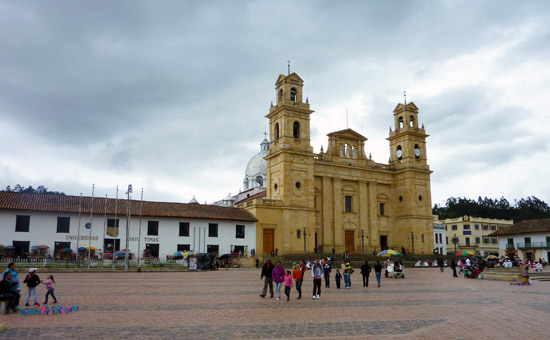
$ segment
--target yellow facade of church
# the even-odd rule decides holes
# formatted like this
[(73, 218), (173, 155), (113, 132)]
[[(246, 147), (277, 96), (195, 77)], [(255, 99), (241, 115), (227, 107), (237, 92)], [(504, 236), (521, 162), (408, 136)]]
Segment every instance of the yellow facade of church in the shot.
[(277, 101), (271, 106), (268, 116), (270, 127), (270, 147), (266, 157), (267, 165), (266, 199), (257, 199), (239, 204), (258, 218), (256, 254), (268, 255), (277, 248), (279, 254), (294, 254), (313, 253), (315, 248), (320, 248), (323, 253), (335, 252), (367, 253), (387, 247), (399, 250), (403, 248), (416, 253), (430, 253), (433, 249), (433, 222), (431, 210), (430, 170), (426, 158), (426, 134), (423, 126), (418, 127), (418, 108), (412, 103), (398, 104), (393, 113), (395, 128), (391, 129), (388, 138), (391, 154), (389, 164), (375, 163), (371, 157), (367, 157), (364, 144), (367, 139), (355, 131), (348, 129), (328, 134), (328, 148), (315, 154), (310, 144), (310, 117), (313, 112), (310, 108), (309, 101), (303, 99), (303, 81), (297, 74), (280, 75), (276, 81)]

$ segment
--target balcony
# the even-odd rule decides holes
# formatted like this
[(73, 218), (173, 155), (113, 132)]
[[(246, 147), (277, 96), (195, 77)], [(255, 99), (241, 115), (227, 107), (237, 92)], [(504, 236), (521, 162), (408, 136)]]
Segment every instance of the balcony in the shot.
[(515, 250), (515, 248), (514, 244), (506, 244), (506, 250)]
[(517, 248), (520, 249), (527, 249), (546, 248), (550, 248), (550, 244), (547, 242), (532, 242), (530, 243), (517, 243)]

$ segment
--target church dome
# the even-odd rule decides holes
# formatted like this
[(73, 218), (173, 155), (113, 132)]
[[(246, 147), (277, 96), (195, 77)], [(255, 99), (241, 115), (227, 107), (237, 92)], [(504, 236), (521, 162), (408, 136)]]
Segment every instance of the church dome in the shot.
[(269, 147), (269, 143), (265, 137), (261, 144), (261, 148), (260, 152), (253, 156), (247, 165), (245, 173), (245, 178), (243, 182), (245, 190), (259, 186), (264, 187), (267, 176), (267, 163), (264, 158), (267, 154)]

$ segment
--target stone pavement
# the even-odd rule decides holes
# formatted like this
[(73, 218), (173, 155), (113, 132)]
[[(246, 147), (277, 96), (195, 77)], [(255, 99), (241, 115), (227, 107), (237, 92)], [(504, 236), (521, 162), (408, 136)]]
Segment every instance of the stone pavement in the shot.
[[(534, 286), (512, 286), (507, 282), (454, 278), (448, 268), (441, 274), (437, 268), (406, 269), (406, 279), (382, 279), (382, 287), (378, 288), (373, 274), (368, 288), (363, 288), (359, 272), (352, 274), (352, 289), (322, 288), (321, 300), (311, 300), (312, 279), (306, 275), (303, 300), (296, 300), (297, 294), (293, 289), (290, 302), (258, 297), (263, 285), (258, 269), (235, 269), (212, 272), (97, 273), (57, 273), (55, 293), (61, 304), (79, 305), (80, 310), (66, 315), (51, 316), (0, 314), (0, 323), (6, 323), (6, 329), (0, 333), (0, 339), (204, 339), (419, 339), (493, 339), (514, 338), (547, 339), (550, 332), (550, 282), (535, 281)], [(42, 285), (39, 289), (40, 303), (45, 293), (45, 289)], [(38, 273), (43, 279), (49, 273)]]

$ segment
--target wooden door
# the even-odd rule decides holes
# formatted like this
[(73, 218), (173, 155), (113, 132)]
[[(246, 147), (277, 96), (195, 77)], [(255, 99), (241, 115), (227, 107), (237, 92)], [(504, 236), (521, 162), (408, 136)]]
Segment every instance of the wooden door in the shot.
[(265, 255), (270, 256), (272, 252), (273, 253), (275, 249), (274, 246), (274, 229), (264, 229), (263, 232), (263, 250)]
[(347, 249), (349, 254), (354, 254), (355, 252), (354, 241), (354, 231), (345, 231), (345, 248)]

